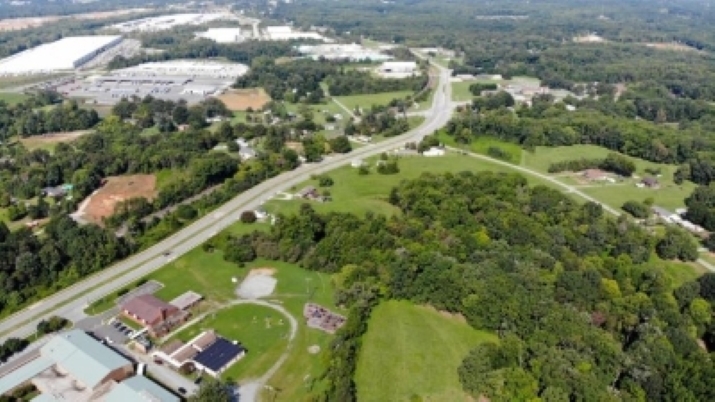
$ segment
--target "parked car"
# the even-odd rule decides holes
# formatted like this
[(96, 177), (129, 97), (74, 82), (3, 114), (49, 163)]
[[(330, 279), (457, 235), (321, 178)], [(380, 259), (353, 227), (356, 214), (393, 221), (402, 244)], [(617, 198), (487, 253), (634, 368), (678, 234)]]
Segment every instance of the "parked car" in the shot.
[(183, 395), (186, 394), (186, 389), (182, 387), (179, 387), (178, 390), (179, 393)]

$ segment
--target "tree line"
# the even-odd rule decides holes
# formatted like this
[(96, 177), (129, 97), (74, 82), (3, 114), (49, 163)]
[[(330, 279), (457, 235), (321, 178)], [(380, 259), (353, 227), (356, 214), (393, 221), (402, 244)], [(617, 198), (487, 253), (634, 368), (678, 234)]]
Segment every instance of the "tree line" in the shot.
[[(243, 236), (239, 241), (257, 257), (299, 263), (305, 268), (334, 274), (337, 303), (351, 308), (349, 325), (336, 335), (344, 342), (359, 339), (365, 321), (360, 310), (384, 299), (406, 299), (465, 316), (471, 326), (499, 334), (499, 344), (480, 346), (466, 357), (458, 373), (465, 390), (476, 398), (483, 396), (493, 400), (536, 399), (612, 400), (615, 391), (620, 399), (679, 400), (711, 400), (715, 366), (697, 342), (713, 340), (712, 303), (715, 299), (715, 274), (696, 282), (674, 283), (660, 262), (651, 258), (655, 250), (677, 257), (678, 235), (654, 236), (624, 217), (614, 220), (606, 217), (599, 205), (592, 203), (579, 204), (558, 191), (543, 186), (529, 187), (524, 177), (514, 174), (461, 172), (457, 174), (427, 175), (401, 183), (385, 197), (402, 212), (392, 217), (370, 214), (363, 217), (341, 213), (318, 214), (306, 203), (297, 215), (279, 215), (270, 230)], [(329, 352), (330, 367), (322, 379), (327, 387), (318, 400), (355, 400), (353, 369), (359, 350), (359, 341), (349, 348)]]

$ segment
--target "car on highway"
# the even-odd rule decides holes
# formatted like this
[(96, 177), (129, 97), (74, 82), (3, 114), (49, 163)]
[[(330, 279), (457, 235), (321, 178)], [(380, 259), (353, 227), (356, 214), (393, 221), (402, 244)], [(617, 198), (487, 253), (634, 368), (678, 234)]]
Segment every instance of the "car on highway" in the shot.
[(180, 394), (185, 395), (186, 393), (186, 389), (182, 387), (180, 387), (177, 389)]
[(166, 257), (170, 256), (172, 252), (169, 250), (167, 251), (166, 251), (162, 254), (165, 258)]

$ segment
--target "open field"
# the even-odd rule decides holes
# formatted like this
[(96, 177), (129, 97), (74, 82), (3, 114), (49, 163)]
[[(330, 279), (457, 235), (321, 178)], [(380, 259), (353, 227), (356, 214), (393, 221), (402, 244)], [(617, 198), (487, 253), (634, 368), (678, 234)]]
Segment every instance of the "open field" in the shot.
[[(387, 202), (389, 191), (403, 180), (414, 179), (427, 172), (437, 173), (467, 171), (482, 171), (486, 170), (513, 173), (513, 169), (503, 166), (452, 153), (440, 157), (430, 158), (419, 156), (402, 157), (399, 161), (400, 173), (393, 175), (382, 175), (375, 172), (374, 164), (375, 160), (369, 160), (371, 167), (371, 174), (364, 176), (359, 175), (357, 169), (348, 166), (342, 167), (328, 173), (335, 183), (332, 187), (325, 188), (331, 192), (332, 201), (324, 203), (311, 202), (311, 205), (319, 212), (335, 211), (340, 212), (350, 212), (361, 216), (369, 211), (377, 213), (390, 214), (398, 213), (398, 209)], [(265, 208), (269, 213), (296, 213), (302, 203), (309, 202), (301, 199), (289, 200), (271, 200), (266, 203)], [(316, 180), (310, 180), (295, 187), (296, 192), (308, 185), (318, 186)], [(546, 184), (532, 176), (524, 176), (533, 184)]]
[(358, 401), (369, 402), (421, 400), (426, 401), (462, 401), (469, 400), (463, 391), (459, 380), (457, 370), (462, 360), (472, 348), (483, 342), (497, 342), (496, 336), (486, 332), (475, 330), (461, 320), (423, 306), (417, 306), (405, 301), (389, 301), (381, 304), (374, 309), (368, 325), (368, 331), (363, 337), (355, 380), (357, 385)]
[(0, 88), (3, 89), (12, 88), (26, 85), (30, 85), (66, 76), (69, 74), (63, 73), (57, 73), (55, 74), (42, 74), (22, 76), (10, 76), (0, 77)]
[(224, 102), (229, 110), (236, 111), (244, 111), (251, 107), (254, 110), (259, 110), (266, 104), (272, 100), (262, 88), (253, 88), (251, 89), (233, 89), (229, 90), (224, 94), (219, 96), (218, 99)]
[(457, 81), (451, 83), (452, 91), (452, 100), (460, 102), (463, 101), (469, 101), (473, 99), (474, 95), (470, 92), (469, 87), (477, 81), (472, 80), (470, 81)]
[(52, 152), (57, 144), (71, 142), (84, 135), (90, 132), (89, 130), (83, 130), (79, 131), (39, 135), (22, 138), (19, 141), (30, 151), (37, 149), (44, 149)]
[(357, 95), (347, 96), (340, 96), (334, 97), (349, 109), (354, 110), (357, 106), (364, 110), (367, 110), (374, 105), (387, 105), (394, 99), (404, 98), (413, 94), (413, 91), (398, 91), (394, 92), (390, 92), (374, 94)]
[[(630, 179), (619, 185), (596, 184), (592, 187), (581, 189), (586, 193), (595, 197), (601, 201), (616, 208), (620, 208), (625, 201), (632, 200), (642, 201), (647, 198), (652, 197), (657, 205), (672, 209), (684, 206), (684, 198), (690, 195), (696, 185), (690, 182), (686, 182), (681, 185), (676, 185), (673, 181), (673, 175), (678, 167), (674, 165), (658, 164), (640, 159), (629, 157), (636, 165), (636, 175), (640, 177), (650, 176), (645, 169), (660, 169), (662, 175), (658, 179), (661, 185), (659, 189), (639, 188), (634, 185), (638, 180)], [(605, 148), (592, 145), (576, 145), (565, 147), (536, 147), (535, 152), (523, 152), (524, 166), (543, 172), (547, 172), (549, 165), (555, 162), (583, 158), (604, 158), (610, 153), (615, 152)]]
[(1, 93), (0, 94), (0, 101), (3, 101), (10, 105), (13, 105), (21, 102), (30, 97), (22, 93), (3, 92)]
[(102, 218), (113, 215), (116, 205), (120, 202), (133, 198), (144, 197), (151, 200), (157, 195), (155, 175), (132, 175), (130, 176), (122, 176), (108, 177), (105, 184), (95, 193), (91, 195), (87, 204), (83, 210), (83, 216), (89, 220), (99, 224), (102, 222)]
[(519, 145), (512, 143), (503, 141), (490, 137), (480, 137), (476, 139), (468, 145), (461, 144), (457, 144), (452, 137), (442, 132), (439, 135), (440, 141), (449, 146), (457, 147), (462, 149), (466, 149), (472, 152), (489, 156), (488, 152), (490, 147), (497, 147), (508, 154), (508, 162), (519, 165), (522, 161), (523, 151)]
[(237, 305), (210, 314), (197, 323), (177, 334), (173, 339), (179, 339), (185, 342), (189, 341), (204, 330), (213, 329), (220, 335), (231, 341), (235, 340), (242, 344), (247, 350), (246, 355), (231, 366), (222, 374), (222, 378), (241, 379), (258, 377), (267, 371), (285, 350), (288, 343), (287, 339), (290, 329), (290, 325), (286, 318), (280, 313), (267, 307), (255, 305)]
[(664, 273), (669, 278), (673, 289), (677, 288), (687, 282), (695, 280), (703, 274), (707, 272), (707, 269), (694, 262), (668, 261), (661, 260), (654, 254), (649, 265), (652, 266), (662, 267)]

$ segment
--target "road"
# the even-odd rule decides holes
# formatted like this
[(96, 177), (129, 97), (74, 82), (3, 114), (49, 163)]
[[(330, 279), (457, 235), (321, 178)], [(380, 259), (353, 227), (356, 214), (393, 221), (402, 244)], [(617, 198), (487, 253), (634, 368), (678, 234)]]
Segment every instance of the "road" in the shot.
[[(309, 179), (311, 175), (321, 174), (347, 164), (353, 159), (366, 158), (403, 146), (407, 142), (417, 141), (445, 125), (451, 116), (453, 105), (451, 101), (450, 71), (439, 67), (440, 72), (438, 85), (433, 100), (429, 115), (421, 126), (402, 135), (357, 149), (347, 154), (327, 158), (321, 163), (304, 165), (294, 170), (270, 179), (244, 192), (225, 204), (168, 238), (148, 249), (132, 256), (45, 299), (6, 318), (0, 322), (1, 342), (10, 337), (24, 337), (34, 333), (37, 322), (55, 315), (64, 317), (74, 322), (85, 317), (83, 310), (87, 304), (140, 279), (200, 245), (220, 231), (236, 222), (242, 211), (256, 208), (275, 193), (285, 190)], [(172, 253), (167, 257), (162, 255), (170, 249)]]

